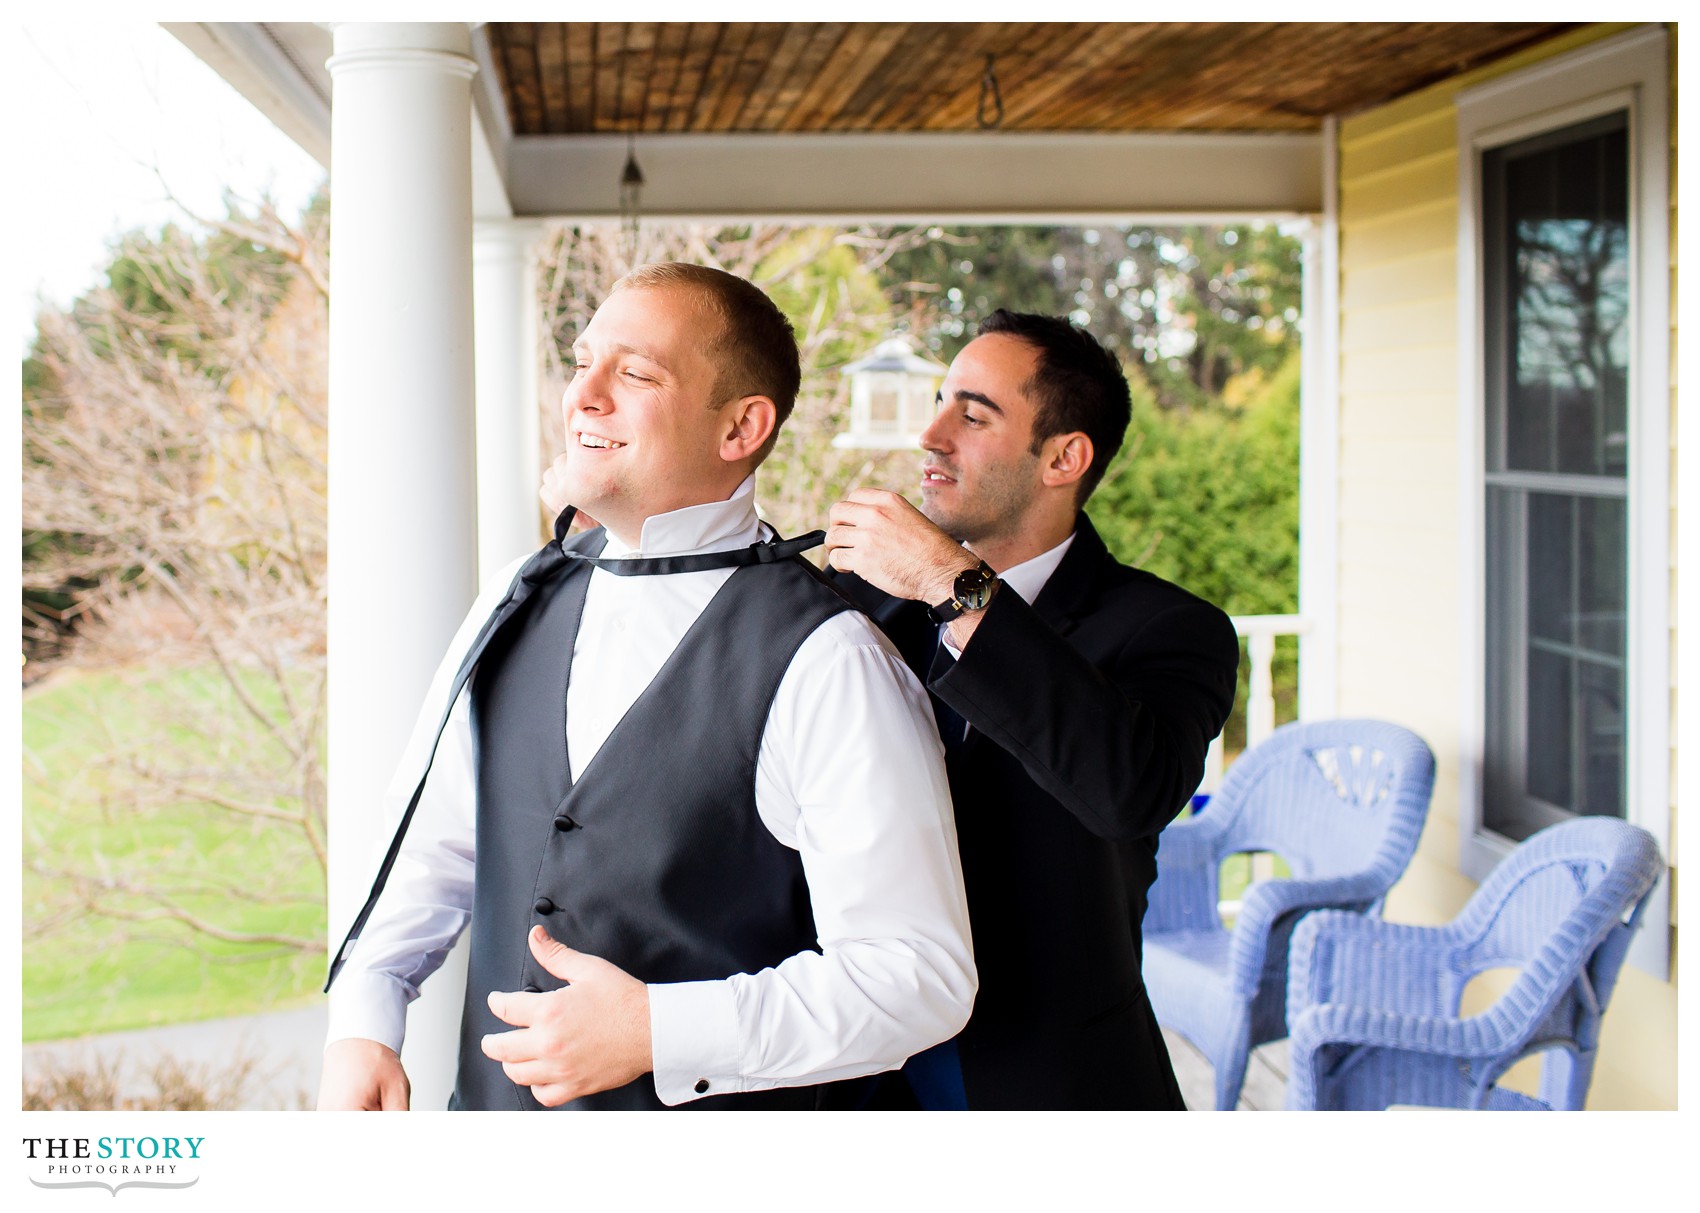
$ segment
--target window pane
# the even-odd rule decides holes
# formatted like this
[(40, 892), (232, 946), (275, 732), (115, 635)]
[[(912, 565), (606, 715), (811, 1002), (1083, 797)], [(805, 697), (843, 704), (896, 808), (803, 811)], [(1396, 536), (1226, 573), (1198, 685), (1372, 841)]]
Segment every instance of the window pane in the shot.
[(1582, 798), (1575, 808), (1578, 813), (1624, 817), (1624, 688), (1622, 667), (1583, 661), (1578, 669), (1581, 694), (1579, 698)]
[(1527, 732), (1528, 736), (1527, 785), (1530, 794), (1559, 808), (1571, 808), (1575, 796), (1571, 776), (1573, 686), (1573, 662), (1562, 656), (1531, 647), (1528, 656)]
[(1489, 323), (1495, 378), (1505, 386), (1496, 432), (1504, 435), (1501, 466), (1509, 469), (1619, 475), (1624, 469), (1629, 297), (1626, 118), (1618, 114), (1484, 154), (1484, 200), (1500, 210), (1485, 223), (1491, 309), (1499, 313)]
[(1578, 643), (1584, 648), (1621, 662), (1626, 655), (1627, 503), (1620, 498), (1582, 498), (1578, 500), (1578, 554), (1579, 594)]
[(1530, 635), (1567, 644), (1573, 639), (1575, 616), (1574, 598), (1573, 523), (1575, 500), (1566, 496), (1539, 493), (1528, 495), (1528, 617)]

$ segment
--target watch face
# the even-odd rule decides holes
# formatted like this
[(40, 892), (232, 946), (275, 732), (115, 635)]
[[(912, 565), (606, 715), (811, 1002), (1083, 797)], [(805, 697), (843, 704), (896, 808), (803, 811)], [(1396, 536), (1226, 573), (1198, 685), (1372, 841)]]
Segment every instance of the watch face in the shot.
[(961, 603), (965, 610), (976, 610), (984, 608), (991, 599), (994, 580), (983, 568), (973, 568), (965, 571), (958, 576), (955, 583), (956, 600)]

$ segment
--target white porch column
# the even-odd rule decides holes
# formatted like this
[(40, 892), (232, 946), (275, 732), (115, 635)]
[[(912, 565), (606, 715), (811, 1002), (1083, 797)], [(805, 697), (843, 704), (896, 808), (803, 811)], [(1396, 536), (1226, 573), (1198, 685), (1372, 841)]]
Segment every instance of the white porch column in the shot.
[(536, 223), (510, 220), (478, 222), (474, 236), (474, 298), (475, 302), (478, 568), (481, 583), (516, 557), (534, 551), (540, 545), (538, 367), (538, 322), (532, 247), (541, 230)]
[[(475, 594), (471, 165), (470, 34), (463, 23), (339, 23), (334, 26), (332, 141), (332, 297), (330, 310), (329, 805), (331, 831), (330, 924), (335, 947), (363, 899), (388, 833), (380, 803), (436, 665)], [(405, 1058), (417, 1108), (442, 1108), (452, 1086), (461, 993), (445, 970), (411, 1009)]]
[(1323, 213), (1309, 225), (1304, 238), (1302, 305), (1304, 330), (1301, 358), (1300, 543), (1299, 611), (1308, 624), (1299, 641), (1298, 717), (1304, 720), (1329, 718), (1338, 715), (1339, 577), (1339, 375), (1340, 339), (1338, 189), (1338, 120), (1329, 116), (1323, 126)]

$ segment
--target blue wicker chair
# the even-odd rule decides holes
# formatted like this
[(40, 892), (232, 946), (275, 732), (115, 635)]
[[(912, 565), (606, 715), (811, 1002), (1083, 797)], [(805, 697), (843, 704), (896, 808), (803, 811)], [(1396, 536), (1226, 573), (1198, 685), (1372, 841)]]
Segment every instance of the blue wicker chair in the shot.
[[(1454, 921), (1438, 928), (1399, 925), (1352, 915), (1321, 912), (1306, 919), (1294, 933), (1291, 952), (1289, 1109), (1363, 1109), (1408, 1105), (1482, 1109), (1581, 1109), (1592, 1078), (1601, 1020), (1648, 897), (1664, 868), (1655, 841), (1642, 829), (1611, 818), (1581, 818), (1547, 828), (1527, 839), (1494, 869)], [(1498, 966), (1522, 970), (1507, 992), (1482, 1014), (1459, 1018), (1460, 996), (1471, 976)], [(1544, 1052), (1538, 1099), (1495, 1085), (1513, 1062)]]
[[(1169, 826), (1159, 838), (1158, 871), (1144, 920), (1144, 979), (1159, 1022), (1189, 1039), (1214, 1065), (1217, 1108), (1231, 1111), (1237, 1102), (1251, 1048), (1286, 1036), (1287, 948), (1293, 926), (1303, 914), (1319, 908), (1374, 911), (1409, 863), (1426, 817), (1435, 772), (1432, 754), (1420, 737), (1397, 725), (1371, 719), (1290, 723), (1238, 758), (1202, 813)], [(1218, 873), (1224, 857), (1245, 851), (1273, 851), (1287, 861), (1293, 878), (1258, 882), (1247, 889), (1233, 930), (1225, 929), (1218, 912)]]

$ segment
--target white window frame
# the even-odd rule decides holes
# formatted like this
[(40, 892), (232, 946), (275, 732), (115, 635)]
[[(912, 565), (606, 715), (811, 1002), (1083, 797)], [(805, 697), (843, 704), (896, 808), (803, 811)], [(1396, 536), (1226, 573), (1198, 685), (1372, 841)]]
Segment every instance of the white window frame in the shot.
[[(1667, 36), (1663, 26), (1648, 26), (1462, 92), (1457, 97), (1459, 169), (1459, 317), (1464, 611), (1459, 804), (1460, 870), (1479, 882), (1515, 845), (1482, 826), (1482, 772), (1485, 741), (1485, 312), (1481, 250), (1481, 153), (1619, 109), (1628, 109), (1630, 174), (1631, 376), (1629, 407), (1627, 721), (1627, 820), (1650, 831), (1669, 860), (1671, 736), (1670, 607), (1670, 424), (1669, 65)], [(1669, 978), (1669, 880), (1660, 880), (1630, 953), (1630, 962), (1662, 980)]]

